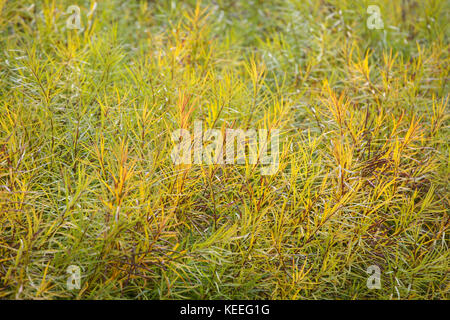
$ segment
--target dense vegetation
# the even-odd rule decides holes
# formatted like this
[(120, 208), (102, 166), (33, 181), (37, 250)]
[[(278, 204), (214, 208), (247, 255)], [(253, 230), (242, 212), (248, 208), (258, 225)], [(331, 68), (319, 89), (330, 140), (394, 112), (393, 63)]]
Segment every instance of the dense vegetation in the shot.
[[(177, 1), (71, 1), (0, 0), (0, 297), (14, 299), (58, 299), (62, 298), (215, 299), (447, 299), (449, 290), (449, 124), (448, 109), (449, 45), (449, 1), (272, 0), (250, 1), (219, 0), (211, 2)], [(173, 165), (171, 133), (180, 128), (191, 130), (198, 119), (206, 128), (280, 129), (280, 160), (277, 174), (262, 176), (257, 165)], [(367, 6), (379, 5), (384, 29), (368, 29)], [(80, 6), (82, 30), (66, 28), (68, 6)], [(366, 269), (373, 264), (381, 269), (381, 289), (368, 289)], [(70, 265), (81, 267), (81, 289), (68, 290), (66, 283)]]

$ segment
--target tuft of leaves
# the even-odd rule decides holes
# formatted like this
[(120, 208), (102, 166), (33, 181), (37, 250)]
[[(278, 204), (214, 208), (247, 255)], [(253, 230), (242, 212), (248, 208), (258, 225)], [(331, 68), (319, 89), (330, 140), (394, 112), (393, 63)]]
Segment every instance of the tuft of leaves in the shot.
[[(137, 1), (0, 0), (0, 223), (0, 297), (15, 299), (362, 299), (449, 299), (449, 137), (448, 88), (449, 56), (448, 1), (360, 1), (346, 0), (308, 1), (294, 0), (246, 1), (218, 0), (212, 4), (190, 1), (155, 2)], [(250, 164), (173, 165), (171, 132), (181, 128), (192, 131), (197, 119), (208, 129), (280, 129), (279, 171), (271, 176), (262, 176), (257, 166)], [(385, 30), (369, 30), (366, 25), (368, 4), (378, 4)], [(373, 264), (381, 269), (381, 290), (368, 290), (366, 269)], [(77, 290), (67, 290), (67, 268), (73, 264), (81, 268), (81, 287)], [(82, 30), (66, 29), (69, 5), (80, 6)]]

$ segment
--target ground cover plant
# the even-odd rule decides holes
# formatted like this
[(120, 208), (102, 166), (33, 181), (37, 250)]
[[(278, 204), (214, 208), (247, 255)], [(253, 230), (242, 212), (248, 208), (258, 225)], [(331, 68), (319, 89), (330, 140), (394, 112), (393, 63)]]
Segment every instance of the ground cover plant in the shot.
[[(444, 0), (416, 1), (285, 0), (255, 1), (218, 0), (213, 2), (173, 1), (0, 0), (0, 298), (14, 299), (448, 299), (449, 289), (449, 119), (448, 115), (449, 29), (449, 2)], [(262, 175), (257, 164), (174, 164), (170, 156), (174, 146), (171, 133), (179, 129), (193, 131), (194, 122), (200, 120), (204, 129), (280, 130), (278, 171), (271, 175)], [(378, 5), (383, 27), (369, 28), (368, 5)], [(380, 288), (368, 287), (368, 267), (380, 268)], [(75, 266), (80, 273), (79, 288), (68, 288), (68, 271)], [(69, 28), (70, 5), (80, 8), (79, 28)]]

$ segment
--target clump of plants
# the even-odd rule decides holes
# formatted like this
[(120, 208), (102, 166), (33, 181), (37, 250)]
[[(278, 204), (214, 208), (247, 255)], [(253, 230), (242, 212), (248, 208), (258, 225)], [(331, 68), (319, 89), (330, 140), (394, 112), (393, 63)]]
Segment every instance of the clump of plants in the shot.
[[(0, 298), (18, 299), (448, 299), (449, 284), (449, 134), (448, 99), (449, 56), (448, 1), (375, 1), (381, 11), (384, 29), (370, 29), (366, 26), (368, 1), (280, 1), (150, 2), (144, 1), (0, 0), (0, 225)], [(174, 164), (171, 157), (175, 142), (171, 134), (178, 129), (194, 130), (194, 121), (201, 121), (204, 130), (254, 129), (280, 132), (278, 171), (270, 175), (263, 175), (257, 163)], [(372, 290), (367, 286), (369, 265), (380, 269), (381, 288)], [(67, 289), (68, 267), (78, 266), (81, 278), (79, 288)], [(80, 9), (79, 28), (69, 28), (67, 7), (74, 5)]]

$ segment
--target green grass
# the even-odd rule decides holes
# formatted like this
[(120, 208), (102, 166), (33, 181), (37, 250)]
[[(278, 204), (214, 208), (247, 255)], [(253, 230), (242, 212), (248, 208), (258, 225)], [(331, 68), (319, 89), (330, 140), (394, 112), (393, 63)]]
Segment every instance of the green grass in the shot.
[[(253, 1), (218, 0), (212, 3), (101, 0), (94, 9), (94, 1), (0, 1), (0, 297), (12, 299), (353, 299), (448, 299), (449, 295), (449, 99), (449, 2), (444, 0), (416, 1), (283, 0)], [(254, 165), (173, 165), (171, 132), (183, 127), (192, 131), (194, 120), (202, 120), (205, 128), (278, 128), (280, 132), (280, 164), (277, 174), (263, 177)], [(67, 9), (71, 4), (80, 6), (83, 30), (66, 30)], [(384, 30), (367, 28), (367, 5), (379, 4)], [(80, 290), (67, 290), (68, 266), (77, 264), (83, 273)], [(367, 289), (367, 269), (371, 264), (381, 267), (381, 289)]]

